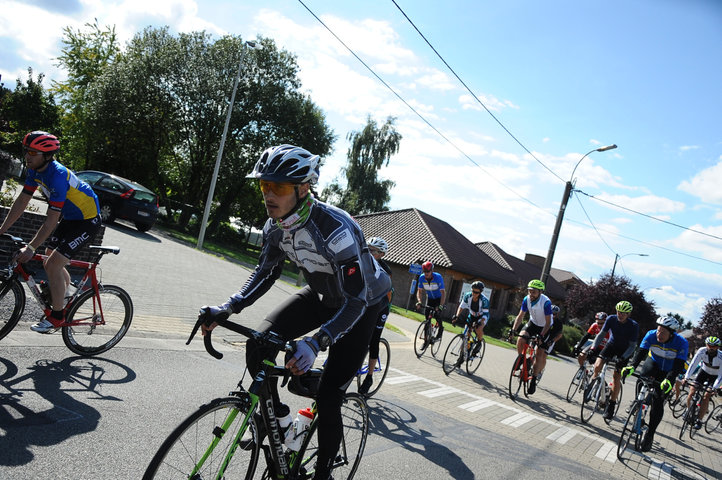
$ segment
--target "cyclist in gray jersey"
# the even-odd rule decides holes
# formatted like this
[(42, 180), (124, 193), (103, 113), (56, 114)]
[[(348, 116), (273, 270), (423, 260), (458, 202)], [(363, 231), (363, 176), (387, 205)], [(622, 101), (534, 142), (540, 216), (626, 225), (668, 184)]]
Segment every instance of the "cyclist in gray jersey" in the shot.
[[(330, 348), (317, 396), (319, 443), (315, 480), (327, 480), (330, 475), (330, 466), (339, 447), (343, 431), (341, 406), (345, 390), (364, 359), (380, 311), (386, 307), (391, 286), (390, 278), (371, 255), (360, 227), (345, 211), (316, 200), (310, 190), (319, 173), (319, 157), (301, 148), (289, 145), (268, 148), (261, 156), (249, 177), (259, 180), (269, 218), (263, 229), (263, 245), (257, 267), (243, 287), (223, 304), (209, 309), (216, 319), (227, 319), (230, 314), (239, 312), (265, 294), (280, 275), (287, 257), (302, 270), (308, 285), (284, 301), (269, 314), (256, 330), (273, 331), (289, 341), (318, 329), (314, 334), (296, 342), (295, 352), (286, 359), (286, 366), (296, 375), (306, 372), (313, 364), (318, 352)], [(258, 366), (262, 358), (269, 358), (273, 355), (249, 339), (247, 346), (247, 365)], [(289, 408), (282, 404), (276, 391), (274, 398), (276, 412), (286, 412)]]

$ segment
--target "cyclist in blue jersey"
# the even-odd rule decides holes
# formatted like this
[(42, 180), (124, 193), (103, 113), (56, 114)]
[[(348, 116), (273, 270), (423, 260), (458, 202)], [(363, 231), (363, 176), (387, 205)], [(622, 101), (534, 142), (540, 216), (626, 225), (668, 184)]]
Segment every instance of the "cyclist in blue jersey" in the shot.
[(41, 333), (47, 333), (62, 326), (65, 321), (63, 312), (65, 295), (71, 280), (66, 268), (73, 256), (94, 237), (101, 225), (98, 198), (90, 187), (72, 172), (56, 160), (55, 156), (59, 151), (60, 143), (56, 136), (42, 131), (34, 131), (27, 134), (22, 141), (24, 156), (28, 169), (23, 190), (15, 200), (0, 228), (0, 234), (4, 234), (22, 216), (35, 190), (39, 188), (49, 202), (45, 221), (27, 245), (20, 250), (16, 259), (20, 264), (29, 261), (36, 250), (47, 240), (45, 255), (49, 257), (43, 262), (50, 288), (52, 311), (49, 318), (44, 317), (37, 323), (31, 326), (32, 330)]
[[(689, 368), (686, 373), (684, 381), (688, 381), (699, 366), (699, 370), (696, 374), (694, 380), (700, 386), (707, 382), (709, 386), (710, 390), (705, 392), (700, 406), (698, 418), (694, 428), (699, 430), (702, 426), (702, 419), (708, 411), (709, 401), (713, 391), (719, 389), (722, 382), (722, 353), (719, 348), (722, 343), (718, 337), (714, 336), (709, 336), (705, 341), (705, 346), (699, 348), (692, 359), (689, 363)], [(687, 400), (687, 408), (690, 408), (692, 400), (698, 387), (692, 383)]]
[(653, 398), (650, 413), (648, 429), (641, 442), (640, 450), (646, 452), (651, 449), (656, 429), (663, 418), (665, 397), (672, 389), (676, 377), (684, 368), (684, 364), (688, 356), (688, 341), (676, 332), (681, 328), (678, 320), (673, 317), (659, 317), (657, 321), (658, 328), (649, 331), (645, 335), (635, 353), (630, 366), (623, 368), (621, 373), (624, 379), (633, 373), (643, 359), (644, 363), (638, 375), (645, 377), (651, 377), (660, 383), (655, 385)]
[[(267, 292), (280, 276), (286, 259), (292, 260), (302, 271), (308, 285), (296, 292), (271, 311), (258, 327), (259, 332), (273, 331), (288, 342), (316, 330), (313, 334), (295, 342), (295, 348), (285, 365), (293, 375), (299, 375), (311, 368), (319, 352), (330, 350), (316, 396), (319, 439), (314, 480), (327, 480), (343, 436), (341, 409), (346, 389), (356, 374), (369, 348), (369, 342), (380, 313), (389, 304), (387, 295), (391, 287), (391, 279), (372, 256), (360, 227), (347, 212), (315, 199), (310, 187), (318, 181), (320, 157), (302, 148), (290, 145), (281, 145), (264, 150), (248, 178), (257, 179), (269, 218), (263, 228), (263, 243), (257, 266), (245, 284), (222, 305), (202, 308), (215, 320), (223, 320), (251, 305)], [(274, 360), (275, 353), (249, 338), (246, 351), (247, 363), (253, 375), (258, 373), (257, 366), (265, 359)], [(281, 402), (277, 389), (273, 387), (273, 402), (279, 419), (289, 412), (289, 407)], [(214, 321), (210, 326), (203, 325), (203, 335), (217, 325)]]
[(530, 319), (522, 329), (516, 342), (518, 354), (522, 354), (525, 346), (530, 338), (538, 335), (540, 339), (534, 358), (532, 368), (534, 373), (526, 393), (533, 394), (544, 370), (547, 358), (547, 349), (551, 339), (549, 335), (553, 324), (553, 316), (551, 300), (541, 292), (545, 289), (545, 284), (540, 280), (535, 279), (528, 283), (527, 294), (522, 301), (521, 307), (512, 327), (512, 331), (517, 332), (526, 313), (528, 312)]
[[(422, 264), (422, 273), (419, 277), (418, 281), (417, 298), (416, 306), (419, 311), (422, 306), (422, 292), (426, 292), (427, 302), (427, 306), (436, 308), (438, 312), (443, 311), (445, 302), (445, 289), (443, 277), (439, 274), (433, 271), (433, 264), (430, 260)], [(443, 322), (439, 315), (435, 315), (439, 326), (438, 332), (435, 341), (440, 341), (443, 333)]]
[[(616, 403), (621, 385), (621, 379), (620, 372), (626, 365), (629, 359), (634, 352), (639, 336), (639, 324), (629, 317), (634, 307), (630, 302), (623, 300), (616, 304), (616, 315), (607, 316), (604, 325), (595, 338), (590, 351), (590, 355), (597, 355), (592, 376), (592, 381), (598, 377), (605, 363), (616, 356), (617, 359), (613, 376), (613, 386), (609, 401), (605, 406), (604, 419), (612, 420), (616, 407)], [(612, 333), (607, 340), (607, 332)]]
[(485, 287), (482, 281), (476, 281), (471, 284), (471, 291), (464, 294), (456, 313), (452, 318), (452, 325), (455, 325), (459, 317), (463, 321), (469, 324), (470, 328), (474, 329), (479, 339), (483, 338), (484, 327), (488, 323), (489, 317), (489, 299), (482, 293)]

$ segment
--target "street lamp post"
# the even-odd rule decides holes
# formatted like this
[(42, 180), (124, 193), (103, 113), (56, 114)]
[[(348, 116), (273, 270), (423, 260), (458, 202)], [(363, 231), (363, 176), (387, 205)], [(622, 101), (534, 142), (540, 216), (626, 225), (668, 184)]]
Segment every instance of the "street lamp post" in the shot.
[(250, 41), (245, 41), (242, 46), (238, 68), (233, 87), (231, 98), (229, 103), (224, 127), (219, 147), (209, 190), (202, 220), (196, 248), (202, 249), (211, 205), (213, 198), (226, 138), (236, 94), (237, 89), (242, 72), (245, 53), (248, 48), (257, 49), (256, 42)]
[(648, 254), (638, 253), (630, 253), (623, 255), (615, 254), (615, 259), (612, 271), (611, 272), (611, 277), (613, 280), (614, 274), (618, 260), (626, 256), (633, 255), (645, 257), (649, 256)]
[(594, 152), (602, 152), (618, 148), (616, 144), (612, 144), (592, 150), (583, 155), (575, 166), (569, 179), (566, 183), (565, 188), (560, 207), (557, 217), (549, 248), (543, 267), (541, 277), (542, 282), (546, 283), (549, 275), (555, 251), (562, 222), (568, 201), (571, 195), (573, 188), (573, 179), (575, 171), (581, 162), (590, 154)]

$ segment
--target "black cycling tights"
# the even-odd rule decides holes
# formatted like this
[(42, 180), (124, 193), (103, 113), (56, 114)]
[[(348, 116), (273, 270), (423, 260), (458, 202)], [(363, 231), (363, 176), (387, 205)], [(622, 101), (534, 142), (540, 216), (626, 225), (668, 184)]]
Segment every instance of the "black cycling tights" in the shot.
[[(378, 317), (379, 311), (384, 301), (376, 305), (368, 307), (364, 314), (350, 330), (330, 348), (324, 372), (320, 382), (318, 394), (316, 401), (319, 414), (318, 424), (319, 446), (318, 465), (320, 469), (329, 464), (336, 454), (343, 434), (341, 407), (344, 393), (360, 366), (367, 352), (370, 338)], [(287, 299), (261, 322), (258, 331), (273, 331), (287, 340), (292, 340), (315, 330), (331, 318), (339, 309), (324, 307), (317, 296), (309, 287), (305, 287)], [(260, 358), (266, 358), (272, 354), (261, 348), (250, 338), (247, 343), (247, 364), (253, 375), (257, 374), (256, 366), (260, 364)], [(281, 405), (277, 390), (274, 385), (274, 405), (277, 407)]]
[(666, 377), (666, 372), (661, 371), (652, 358), (647, 358), (640, 369), (640, 376), (649, 377), (654, 377), (657, 381), (654, 385), (654, 393), (650, 410), (649, 425), (649, 434), (653, 435), (656, 431), (656, 429), (663, 418), (665, 406), (665, 396), (661, 391), (659, 383)]

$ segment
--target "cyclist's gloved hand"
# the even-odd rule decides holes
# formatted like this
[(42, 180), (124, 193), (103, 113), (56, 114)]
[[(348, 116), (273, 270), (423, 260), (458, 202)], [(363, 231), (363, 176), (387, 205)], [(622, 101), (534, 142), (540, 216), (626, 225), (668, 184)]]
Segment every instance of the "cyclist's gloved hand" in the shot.
[(439, 312), (442, 312), (444, 310), (445, 306), (443, 305), (439, 305), (437, 308)]
[(666, 394), (670, 392), (672, 389), (672, 384), (669, 379), (664, 379), (660, 384), (660, 388), (662, 392), (662, 393)]
[(591, 364), (595, 363), (596, 360), (600, 352), (600, 349), (596, 348), (595, 349), (591, 349), (589, 350), (587, 358), (589, 363)]
[(316, 339), (312, 337), (305, 337), (300, 341), (296, 342), (295, 349), (292, 357), (286, 365), (286, 367), (299, 372), (297, 373), (304, 373), (311, 368), (317, 356), (320, 347)]
[(577, 356), (579, 355), (581, 350), (579, 346), (580, 345), (575, 345), (575, 347), (573, 349), (573, 356)]
[(229, 301), (223, 304), (218, 306), (212, 306), (208, 307), (208, 316), (214, 321), (220, 321), (228, 319), (233, 312)]
[(456, 321), (458, 320), (458, 316), (457, 315), (453, 315), (451, 319), (451, 321), (452, 325), (456, 325)]
[(631, 366), (627, 366), (627, 367), (622, 368), (621, 373), (620, 371), (622, 379), (626, 378), (634, 373), (635, 369), (635, 368)]
[(421, 302), (417, 302), (416, 305), (416, 309), (417, 311), (421, 309), (422, 306)]

